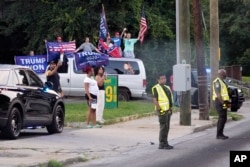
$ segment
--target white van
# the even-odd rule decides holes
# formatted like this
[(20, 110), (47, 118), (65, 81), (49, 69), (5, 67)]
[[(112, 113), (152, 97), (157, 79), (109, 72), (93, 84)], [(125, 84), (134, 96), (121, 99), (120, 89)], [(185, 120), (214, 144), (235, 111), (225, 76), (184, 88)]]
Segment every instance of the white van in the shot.
[[(109, 58), (109, 62), (108, 66), (105, 66), (105, 71), (109, 74), (118, 74), (118, 100), (129, 100), (132, 98), (141, 98), (146, 97), (146, 74), (143, 62), (139, 59), (123, 58)], [(60, 76), (60, 80), (61, 86), (65, 96), (83, 96), (85, 95), (83, 82), (86, 75), (82, 70), (76, 70), (74, 63), (74, 58), (68, 58), (68, 63), (64, 69), (62, 70), (59, 69), (58, 72)], [(46, 77), (45, 74), (41, 74), (40, 77), (43, 81), (46, 81)], [(133, 70), (134, 71), (127, 71), (130, 64)]]

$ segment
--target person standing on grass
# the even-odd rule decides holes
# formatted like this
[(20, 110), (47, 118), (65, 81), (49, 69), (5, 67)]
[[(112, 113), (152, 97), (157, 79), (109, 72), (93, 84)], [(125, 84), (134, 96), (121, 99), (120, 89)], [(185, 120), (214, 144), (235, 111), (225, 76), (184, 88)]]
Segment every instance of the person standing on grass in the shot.
[[(101, 128), (102, 126), (98, 124), (96, 124), (96, 108), (98, 91), (99, 91), (98, 87), (97, 82), (93, 77), (94, 71), (93, 67), (88, 67), (83, 71), (87, 73), (87, 75), (84, 80), (85, 96), (85, 97), (87, 101), (88, 106), (87, 123), (87, 128)], [(90, 122), (92, 119), (92, 124), (90, 124)]]
[(153, 101), (157, 114), (159, 118), (160, 127), (159, 138), (159, 145), (158, 149), (173, 149), (173, 146), (169, 145), (168, 140), (168, 136), (170, 125), (170, 119), (172, 114), (173, 100), (171, 89), (166, 85), (166, 78), (165, 74), (159, 74), (157, 77), (158, 84), (152, 87)]
[(98, 66), (100, 67), (95, 68), (95, 78), (97, 82), (99, 90), (97, 97), (98, 101), (97, 100), (96, 117), (96, 121), (100, 123), (104, 123), (103, 114), (105, 102), (105, 95), (104, 84), (106, 77), (105, 70), (103, 66)]

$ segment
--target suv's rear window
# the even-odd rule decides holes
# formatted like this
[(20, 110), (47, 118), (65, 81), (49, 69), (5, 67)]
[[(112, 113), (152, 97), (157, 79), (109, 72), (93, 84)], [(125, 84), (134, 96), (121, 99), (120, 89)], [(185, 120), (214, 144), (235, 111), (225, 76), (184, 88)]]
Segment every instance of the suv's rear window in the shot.
[(0, 85), (6, 85), (7, 84), (10, 73), (10, 71), (8, 70), (1, 70), (0, 73), (1, 73), (0, 78)]

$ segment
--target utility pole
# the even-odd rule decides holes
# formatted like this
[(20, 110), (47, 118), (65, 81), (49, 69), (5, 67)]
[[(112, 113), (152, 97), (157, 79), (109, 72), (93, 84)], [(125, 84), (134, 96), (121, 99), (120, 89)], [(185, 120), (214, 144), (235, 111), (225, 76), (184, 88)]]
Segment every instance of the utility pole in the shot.
[(209, 120), (208, 107), (208, 93), (207, 76), (205, 66), (204, 46), (203, 37), (202, 17), (202, 14), (200, 0), (193, 0), (193, 9), (194, 25), (195, 43), (197, 62), (197, 67), (198, 85), (198, 89), (199, 109), (199, 119), (202, 120)]
[[(190, 15), (189, 0), (176, 0), (176, 28), (177, 44), (177, 64), (183, 63), (190, 64), (191, 57), (190, 40)], [(190, 90), (187, 91), (177, 92), (181, 94), (179, 96), (180, 104), (180, 125), (191, 125), (191, 95)]]
[(215, 105), (212, 99), (212, 94), (213, 90), (212, 89), (213, 81), (217, 76), (217, 72), (219, 68), (219, 29), (219, 25), (218, 6), (218, 0), (210, 0), (210, 59), (211, 77), (211, 81), (210, 86), (211, 84), (210, 99), (210, 108), (211, 110), (215, 110)]

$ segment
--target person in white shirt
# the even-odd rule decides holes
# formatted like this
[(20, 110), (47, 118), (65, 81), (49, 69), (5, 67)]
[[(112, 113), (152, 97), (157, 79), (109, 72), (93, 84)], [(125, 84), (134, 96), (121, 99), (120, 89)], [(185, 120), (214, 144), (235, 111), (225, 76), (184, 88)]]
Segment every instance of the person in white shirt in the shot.
[[(94, 72), (93, 67), (88, 67), (83, 71), (87, 73), (87, 75), (84, 80), (85, 96), (85, 97), (87, 100), (88, 108), (89, 108), (87, 116), (87, 128), (93, 128), (93, 127), (97, 128), (101, 128), (102, 126), (98, 124), (96, 124), (96, 113), (97, 97), (99, 90), (97, 83), (97, 82), (93, 77)], [(92, 124), (90, 124), (91, 118), (92, 120)]]

